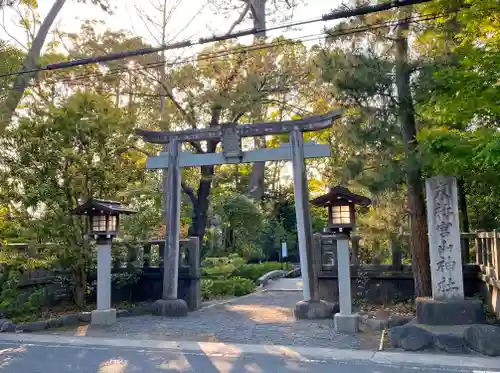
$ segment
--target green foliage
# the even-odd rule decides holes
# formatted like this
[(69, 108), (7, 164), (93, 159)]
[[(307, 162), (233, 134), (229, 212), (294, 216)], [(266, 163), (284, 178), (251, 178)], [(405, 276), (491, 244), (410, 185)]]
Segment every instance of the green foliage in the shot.
[(255, 281), (264, 274), (273, 270), (282, 269), (282, 264), (286, 270), (290, 268), (289, 264), (284, 264), (277, 262), (266, 262), (251, 264), (245, 264), (244, 259), (234, 254), (232, 256), (226, 257), (206, 258), (203, 263), (202, 274), (210, 277), (211, 278), (216, 278), (243, 277)]
[(290, 270), (291, 266), (287, 263), (282, 264), (278, 262), (262, 262), (264, 263), (252, 264), (247, 264), (236, 269), (232, 274), (232, 276), (242, 277), (256, 281), (258, 278), (267, 273), (274, 270), (279, 270), (281, 269)]
[(40, 258), (30, 258), (26, 255), (15, 252), (8, 247), (0, 249), (0, 264), (2, 268), (0, 279), (0, 313), (5, 317), (11, 319), (15, 322), (23, 321), (40, 315), (41, 307), (46, 300), (48, 294), (46, 288), (42, 286), (36, 287), (29, 292), (24, 291), (18, 287), (23, 280), (27, 281), (27, 274), (31, 271), (35, 269), (52, 267), (55, 259), (49, 256)]
[(241, 296), (249, 294), (255, 290), (256, 285), (252, 280), (245, 278), (235, 277), (224, 279), (201, 279), (201, 293), (202, 299), (206, 300), (224, 296)]
[(10, 128), (0, 140), (1, 146), (0, 154), (2, 166), (0, 174), (7, 182), (1, 196), (16, 206), (13, 213), (32, 237), (40, 242), (49, 241), (62, 249), (56, 252), (61, 265), (72, 270), (75, 277), (75, 296), (82, 305), (85, 286), (85, 274), (91, 259), (89, 243), (83, 241), (84, 220), (71, 215), (71, 211), (82, 198), (95, 197), (121, 199), (119, 195), (129, 185), (140, 180), (143, 174), (143, 155), (132, 150), (134, 141), (131, 135), (133, 123), (105, 97), (94, 94), (76, 93), (58, 107), (52, 106), (36, 117), (20, 119), (18, 127)]

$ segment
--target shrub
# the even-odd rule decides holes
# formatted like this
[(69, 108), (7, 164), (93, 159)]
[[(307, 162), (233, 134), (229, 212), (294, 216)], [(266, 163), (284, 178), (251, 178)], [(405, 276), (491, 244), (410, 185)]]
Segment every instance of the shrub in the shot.
[(201, 295), (204, 300), (211, 299), (222, 296), (242, 296), (250, 293), (255, 290), (255, 285), (253, 281), (245, 278), (235, 277), (227, 279), (201, 279)]
[(255, 282), (261, 276), (271, 271), (280, 269), (291, 270), (292, 266), (287, 263), (272, 262), (268, 262), (249, 264), (245, 264), (244, 260), (236, 255), (234, 253), (228, 257), (208, 258), (204, 260), (204, 265), (201, 271), (203, 276), (215, 279), (225, 279), (233, 277), (240, 277), (249, 279)]
[(231, 277), (236, 269), (244, 265), (244, 260), (237, 255), (233, 254), (228, 257), (224, 257), (206, 258), (203, 263), (204, 265), (201, 270), (202, 275), (208, 276), (212, 278), (218, 278), (222, 279)]
[(282, 264), (278, 262), (264, 262), (257, 264), (246, 264), (236, 269), (232, 274), (232, 276), (236, 276), (245, 278), (250, 279), (255, 282), (258, 278), (271, 271), (283, 269), (287, 270), (291, 270), (291, 266), (287, 263)]

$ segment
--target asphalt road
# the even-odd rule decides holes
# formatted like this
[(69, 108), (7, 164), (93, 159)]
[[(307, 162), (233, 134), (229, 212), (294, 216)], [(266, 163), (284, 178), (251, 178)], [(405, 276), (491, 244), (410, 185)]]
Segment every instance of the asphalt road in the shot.
[[(302, 372), (327, 373), (410, 373), (420, 372), (477, 373), (491, 372), (491, 369), (482, 370), (429, 366), (401, 363), (380, 364), (368, 361), (338, 360), (310, 360), (299, 357), (295, 358), (291, 357), (275, 356), (271, 354), (257, 354), (245, 353), (238, 356), (223, 356), (223, 354), (207, 354), (201, 351), (185, 351), (163, 349), (118, 347), (110, 346), (89, 346), (75, 345), (0, 341), (0, 373), (68, 373), (114, 373), (149, 372), (175, 373), (182, 372), (215, 373), (294, 373)], [(498, 372), (500, 373), (500, 359)]]

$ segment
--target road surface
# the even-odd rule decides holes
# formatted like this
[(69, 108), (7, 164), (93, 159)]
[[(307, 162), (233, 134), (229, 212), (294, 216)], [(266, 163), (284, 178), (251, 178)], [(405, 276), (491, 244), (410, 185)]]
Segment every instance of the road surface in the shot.
[[(203, 343), (194, 344), (150, 342), (146, 341), (100, 340), (93, 338), (74, 338), (62, 337), (50, 340), (45, 336), (32, 336), (2, 334), (0, 338), (0, 373), (19, 373), (23, 372), (38, 373), (130, 373), (134, 372), (163, 373), (193, 372), (200, 373), (296, 373), (300, 372), (329, 373), (413, 373), (417, 372), (440, 373), (476, 373), (491, 372), (500, 373), (500, 360), (464, 357), (456, 357), (451, 360), (441, 356), (401, 354), (390, 354), (380, 357), (378, 362), (373, 360), (374, 353), (360, 351), (315, 349), (296, 349), (280, 346), (230, 345)], [(476, 366), (472, 368), (463, 367), (466, 360), (469, 366)], [(451, 366), (453, 360), (458, 366)]]

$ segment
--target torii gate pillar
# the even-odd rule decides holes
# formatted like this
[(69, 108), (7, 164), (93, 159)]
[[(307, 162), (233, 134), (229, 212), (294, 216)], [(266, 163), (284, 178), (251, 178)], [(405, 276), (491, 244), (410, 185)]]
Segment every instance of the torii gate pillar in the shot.
[(290, 138), (292, 157), (294, 189), (299, 250), (304, 299), (296, 304), (294, 314), (297, 319), (315, 319), (332, 317), (333, 311), (333, 307), (326, 302), (319, 299), (318, 282), (317, 275), (314, 270), (313, 235), (309, 202), (309, 197), (304, 152), (304, 140), (303, 133), (296, 127), (290, 134)]

